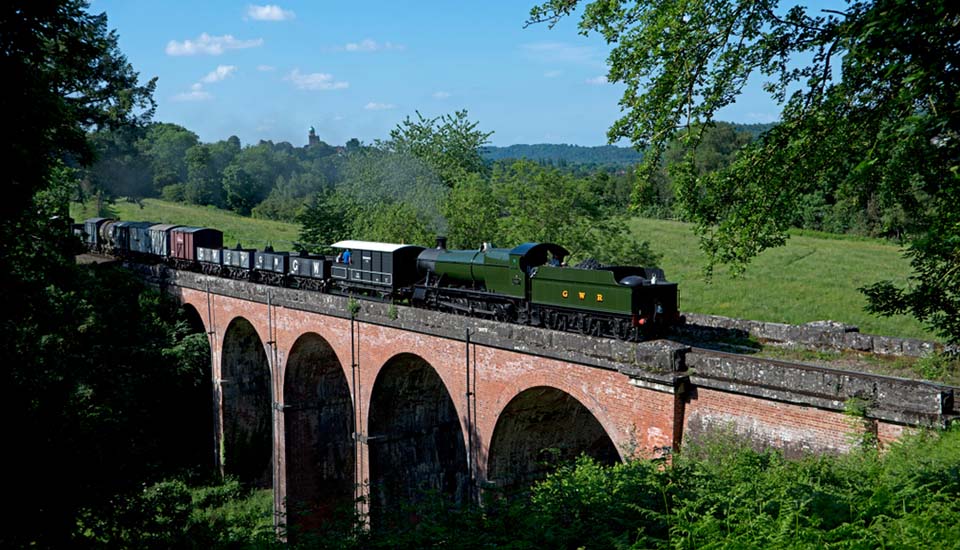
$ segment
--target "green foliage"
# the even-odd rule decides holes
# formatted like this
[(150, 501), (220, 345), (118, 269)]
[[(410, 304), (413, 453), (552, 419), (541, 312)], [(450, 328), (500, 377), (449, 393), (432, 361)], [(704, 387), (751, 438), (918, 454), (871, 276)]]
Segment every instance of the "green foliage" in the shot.
[(304, 210), (298, 218), (301, 228), (299, 236), (299, 242), (308, 249), (317, 252), (331, 252), (329, 245), (344, 239), (351, 238), (350, 233), (356, 220), (362, 219), (362, 207), (349, 195), (330, 191), (318, 193), (311, 204)]
[[(960, 128), (957, 69), (960, 56), (957, 5), (931, 0), (877, 0), (847, 4), (843, 10), (812, 14), (799, 2), (715, 0), (694, 5), (674, 2), (631, 4), (601, 1), (587, 3), (581, 22), (581, 32), (598, 31), (611, 45), (609, 80), (627, 85), (621, 103), (626, 113), (609, 130), (611, 140), (626, 138), (647, 149), (643, 173), (653, 175), (678, 127), (683, 159), (672, 171), (682, 212), (696, 223), (709, 266), (724, 262), (739, 271), (762, 250), (783, 245), (797, 214), (813, 224), (821, 217), (831, 227), (843, 212), (865, 212), (853, 225), (872, 233), (907, 237), (914, 274), (907, 287), (885, 282), (863, 288), (874, 312), (888, 314), (908, 311), (950, 340), (960, 338), (960, 278), (960, 245), (960, 174), (957, 169)], [(758, 73), (769, 79), (765, 89), (782, 104), (781, 122), (745, 147), (727, 169), (703, 175), (696, 168), (696, 153), (716, 112), (734, 101), (750, 77)], [(554, 0), (532, 9), (531, 21), (554, 21), (576, 9), (578, 2)]]
[(451, 187), (456, 179), (466, 174), (484, 172), (484, 162), (480, 152), (483, 145), (487, 143), (493, 132), (483, 132), (477, 129), (480, 123), (469, 121), (467, 109), (455, 113), (428, 119), (418, 112), (416, 122), (407, 116), (390, 134), (390, 140), (379, 145), (386, 150), (404, 156), (410, 156), (420, 159), (428, 165), (445, 185)]
[(363, 518), (346, 514), (313, 532), (297, 534), (293, 548), (511, 548), (515, 549), (562, 548), (622, 549), (627, 548), (903, 548), (940, 547), (960, 535), (960, 430), (933, 433), (919, 432), (883, 452), (855, 451), (843, 456), (807, 456), (789, 460), (776, 451), (755, 451), (744, 441), (725, 431), (703, 433), (697, 443), (685, 445), (684, 452), (656, 460), (637, 460), (605, 467), (584, 456), (561, 467), (525, 492), (508, 498), (488, 490), (483, 508), (454, 504), (436, 494), (425, 494), (416, 502), (385, 511), (383, 521), (369, 531), (361, 529)]
[(466, 249), (479, 248), (483, 242), (493, 242), (499, 237), (497, 226), (501, 212), (494, 197), (490, 181), (481, 174), (473, 173), (457, 179), (443, 207), (443, 213), (448, 221), (448, 230), (449, 246), (455, 249)]
[(198, 135), (178, 125), (167, 123), (155, 123), (147, 126), (144, 137), (137, 142), (137, 150), (149, 160), (154, 187), (158, 192), (169, 185), (181, 184), (187, 180), (187, 169), (185, 159), (187, 150), (199, 143)]
[[(5, 313), (0, 319), (0, 385), (0, 412), (12, 421), (6, 435), (18, 446), (5, 463), (15, 474), (7, 485), (7, 493), (17, 504), (6, 516), (12, 527), (0, 534), (0, 545), (7, 547), (67, 547), (80, 503), (103, 504), (116, 489), (187, 458), (171, 456), (160, 409), (172, 419), (190, 409), (158, 406), (156, 389), (190, 395), (181, 378), (169, 376), (170, 364), (161, 366), (160, 351), (177, 341), (169, 323), (158, 323), (144, 311), (155, 306), (129, 282), (106, 273), (101, 280), (73, 266), (79, 242), (72, 236), (67, 204), (80, 176), (76, 167), (89, 167), (95, 151), (88, 139), (89, 131), (140, 125), (152, 116), (154, 81), (139, 86), (136, 74), (118, 49), (116, 33), (109, 32), (105, 15), (91, 13), (86, 2), (67, 0), (54, 3), (12, 0), (0, 6), (0, 65), (11, 84), (3, 90), (5, 119), (12, 129), (6, 147), (0, 238), (0, 297)], [(120, 341), (115, 353), (106, 345), (115, 337)], [(148, 395), (142, 393), (148, 380), (153, 384)], [(123, 299), (111, 294), (126, 291)]]
[(955, 354), (941, 353), (930, 353), (918, 359), (912, 366), (912, 370), (920, 377), (926, 380), (954, 381), (960, 373), (960, 357)]
[(78, 544), (90, 546), (157, 549), (180, 548), (228, 548), (247, 547), (268, 548), (281, 547), (274, 534), (272, 509), (273, 498), (270, 490), (246, 490), (235, 480), (229, 479), (218, 485), (197, 486), (180, 479), (169, 479), (145, 486), (142, 490), (116, 499), (114, 507), (108, 510), (90, 511), (80, 519)]
[[(61, 265), (61, 280), (30, 292), (35, 309), (18, 317), (19, 329), (8, 327), (22, 356), (4, 384), (13, 391), (5, 404), (20, 420), (13, 434), (23, 446), (16, 465), (30, 487), (20, 501), (24, 510), (36, 515), (14, 535), (38, 541), (67, 536), (72, 530), (71, 523), (80, 506), (94, 510), (108, 506), (112, 496), (150, 478), (208, 462), (205, 450), (211, 436), (209, 424), (195, 422), (209, 413), (209, 347), (205, 335), (189, 336), (188, 324), (179, 317), (177, 305), (146, 289), (131, 275), (114, 268), (72, 269)], [(58, 494), (55, 506), (47, 498), (50, 493)], [(170, 396), (177, 396), (177, 407), (171, 406)]]
[(368, 209), (370, 216), (360, 217), (354, 225), (354, 236), (361, 239), (378, 242), (393, 242), (403, 244), (414, 244), (424, 246), (432, 244), (435, 235), (423, 221), (421, 216), (411, 207), (404, 203), (398, 203), (379, 204), (374, 209)]
[(249, 215), (252, 208), (263, 199), (263, 190), (249, 173), (239, 166), (231, 164), (223, 172), (222, 184), (225, 196), (225, 205), (230, 209), (242, 215)]
[(597, 199), (590, 191), (590, 181), (576, 178), (557, 169), (541, 166), (529, 161), (518, 161), (510, 165), (496, 165), (490, 177), (489, 186), (475, 180), (466, 182), (455, 188), (455, 202), (451, 210), (464, 212), (455, 222), (457, 239), (465, 239), (471, 229), (485, 237), (474, 242), (488, 240), (508, 246), (530, 241), (560, 243), (571, 252), (570, 262), (592, 257), (609, 264), (653, 265), (657, 259), (647, 243), (634, 237), (623, 220), (606, 216)]
[(333, 188), (316, 193), (311, 204), (302, 211), (297, 219), (302, 225), (300, 240), (309, 249), (317, 251), (329, 251), (328, 244), (348, 238), (377, 241), (427, 245), (431, 243), (435, 234), (443, 232), (445, 225), (440, 208), (449, 191), (437, 178), (433, 170), (424, 162), (416, 158), (382, 150), (369, 149), (354, 153), (345, 161), (340, 171), (341, 180), (336, 182)]
[(437, 231), (442, 230), (444, 221), (440, 212), (442, 204), (449, 191), (426, 161), (412, 156), (371, 148), (349, 156), (341, 169), (341, 179), (335, 183), (335, 191), (348, 197), (374, 216), (381, 204), (402, 203), (415, 210), (428, 226)]
[(110, 130), (102, 130), (91, 134), (91, 142), (95, 150), (98, 160), (88, 171), (88, 180), (93, 189), (105, 192), (112, 196), (124, 196), (138, 198), (153, 196), (155, 193), (150, 174), (148, 159), (140, 154), (136, 146), (144, 130), (135, 126)]
[(11, 30), (2, 34), (0, 60), (6, 78), (15, 84), (4, 91), (5, 122), (17, 132), (9, 138), (4, 173), (4, 199), (0, 216), (14, 232), (3, 237), (2, 242), (10, 242), (10, 236), (16, 233), (15, 222), (23, 216), (36, 190), (47, 187), (51, 172), (65, 157), (86, 166), (94, 159), (94, 149), (87, 139), (87, 132), (92, 129), (121, 127), (130, 123), (141, 124), (153, 114), (154, 104), (151, 95), (155, 85), (153, 80), (142, 86), (137, 83), (137, 75), (117, 47), (118, 38), (115, 32), (109, 31), (105, 14), (91, 14), (85, 1), (67, 0), (54, 4), (24, 0), (13, 0), (0, 7), (0, 27)]
[[(784, 244), (789, 226), (798, 220), (831, 228), (848, 213), (859, 213), (851, 228), (909, 239), (908, 253), (914, 273), (907, 287), (885, 282), (863, 287), (873, 312), (888, 315), (907, 311), (950, 340), (960, 339), (960, 274), (960, 202), (958, 94), (958, 11), (955, 5), (932, 0), (877, 0), (847, 4), (843, 10), (810, 14), (805, 6), (776, 1), (714, 0), (694, 5), (674, 2), (650, 3), (588, 2), (579, 26), (583, 32), (598, 31), (611, 45), (609, 81), (625, 83), (624, 116), (609, 129), (610, 139), (629, 138), (636, 146), (648, 146), (642, 172), (650, 179), (678, 128), (682, 160), (671, 169), (681, 210), (695, 223), (710, 267), (721, 262), (739, 271), (762, 250)], [(734, 101), (750, 77), (759, 73), (769, 79), (765, 89), (784, 105), (780, 123), (741, 150), (734, 162), (721, 171), (704, 174), (697, 169), (697, 153), (716, 112)], [(531, 10), (531, 21), (554, 21), (574, 11), (579, 2), (553, 0)], [(634, 200), (644, 198), (644, 188), (638, 187)]]
[(309, 172), (305, 173), (293, 174), (288, 178), (277, 176), (276, 184), (266, 199), (252, 209), (252, 217), (291, 222), (295, 222), (304, 212), (310, 202), (309, 197), (326, 189), (326, 182), (324, 176), (318, 173)]
[(161, 197), (164, 201), (175, 202), (186, 202), (186, 186), (182, 183), (174, 183), (176, 184), (171, 184), (164, 187), (161, 192)]

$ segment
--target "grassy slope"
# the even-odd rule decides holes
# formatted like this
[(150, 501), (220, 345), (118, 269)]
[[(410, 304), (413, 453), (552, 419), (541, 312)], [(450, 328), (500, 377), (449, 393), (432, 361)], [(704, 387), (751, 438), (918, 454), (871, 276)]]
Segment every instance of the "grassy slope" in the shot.
[[(704, 258), (697, 247), (697, 241), (688, 224), (636, 218), (632, 227), (663, 256), (661, 264), (668, 278), (680, 284), (682, 310), (776, 322), (800, 323), (828, 319), (858, 325), (862, 332), (895, 336), (933, 338), (917, 321), (905, 316), (883, 318), (870, 315), (863, 311), (865, 300), (856, 289), (860, 286), (885, 278), (904, 283), (910, 267), (897, 246), (876, 240), (840, 238), (807, 234), (793, 236), (785, 247), (766, 251), (757, 258), (742, 278), (732, 279), (722, 271), (715, 274), (713, 283), (707, 284), (701, 275)], [(215, 227), (224, 231), (226, 244), (262, 247), (269, 242), (279, 249), (288, 249), (297, 238), (299, 227), (293, 224), (246, 218), (226, 211), (147, 199), (142, 210), (134, 203), (118, 202), (114, 208), (121, 219), (154, 221)], [(92, 216), (91, 210), (72, 205), (71, 214), (78, 221)]]
[(679, 282), (682, 310), (775, 322), (802, 323), (817, 320), (832, 320), (860, 326), (861, 332), (895, 336), (934, 338), (917, 321), (908, 316), (878, 317), (864, 312), (865, 300), (858, 287), (884, 279), (903, 283), (910, 272), (909, 265), (897, 246), (879, 240), (838, 238), (830, 236), (821, 237), (809, 234), (791, 236), (786, 246), (765, 251), (748, 268), (742, 278), (732, 278), (723, 269), (714, 274), (712, 283), (705, 282), (701, 274), (706, 259), (697, 246), (698, 242), (688, 224), (636, 218), (632, 226), (644, 240), (649, 240), (655, 251), (662, 254), (661, 266), (669, 279)]

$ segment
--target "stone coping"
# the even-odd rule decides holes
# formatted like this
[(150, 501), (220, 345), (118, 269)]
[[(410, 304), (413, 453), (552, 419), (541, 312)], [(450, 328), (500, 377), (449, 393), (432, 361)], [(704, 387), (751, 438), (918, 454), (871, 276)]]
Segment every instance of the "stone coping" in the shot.
[(687, 326), (679, 329), (681, 333), (705, 336), (723, 336), (725, 332), (729, 336), (750, 336), (763, 340), (790, 347), (837, 350), (838, 351), (851, 350), (886, 355), (919, 357), (932, 352), (942, 350), (943, 344), (925, 340), (874, 335), (860, 333), (858, 327), (832, 321), (817, 321), (799, 325), (738, 319), (720, 316), (691, 313), (686, 313)]

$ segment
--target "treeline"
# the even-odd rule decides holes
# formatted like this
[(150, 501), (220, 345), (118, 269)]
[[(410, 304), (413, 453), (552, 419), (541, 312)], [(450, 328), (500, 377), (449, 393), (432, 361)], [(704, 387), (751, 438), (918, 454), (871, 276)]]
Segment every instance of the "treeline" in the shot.
[(586, 166), (595, 169), (618, 169), (630, 167), (638, 163), (643, 155), (634, 149), (611, 145), (595, 146), (591, 147), (566, 144), (516, 144), (504, 147), (485, 146), (481, 152), (484, 159), (491, 161), (513, 160), (524, 159), (547, 163), (560, 167)]
[[(639, 163), (644, 156), (634, 148), (611, 145), (593, 146), (583, 146), (567, 144), (544, 144), (516, 144), (504, 147), (486, 146), (481, 149), (481, 155), (485, 160), (492, 161), (517, 160), (524, 159), (579, 172), (591, 172), (599, 170), (614, 171), (630, 168)], [(753, 139), (776, 125), (771, 123), (742, 124), (738, 123), (718, 122), (718, 126), (731, 128), (738, 134), (746, 134)]]
[[(610, 222), (624, 227), (624, 217), (632, 211), (651, 218), (685, 219), (677, 203), (677, 171), (685, 154), (676, 137), (659, 168), (650, 179), (638, 179), (633, 166), (642, 156), (634, 150), (611, 146), (521, 145), (499, 148), (485, 146), (489, 133), (480, 132), (465, 111), (440, 117), (405, 119), (387, 139), (364, 145), (354, 138), (341, 147), (320, 143), (302, 147), (268, 141), (244, 146), (235, 136), (212, 143), (201, 143), (195, 133), (174, 124), (160, 123), (90, 134), (99, 159), (85, 174), (81, 197), (159, 197), (171, 201), (214, 206), (261, 218), (304, 223), (303, 248), (312, 249), (335, 241), (338, 236), (428, 244), (436, 233), (449, 233), (455, 246), (473, 247), (486, 240), (505, 245), (528, 240), (553, 239), (588, 255), (605, 256), (609, 262), (627, 262), (630, 258), (597, 245), (628, 238), (610, 231)], [(838, 188), (826, 182), (801, 197), (799, 208), (785, 213), (794, 227), (830, 232), (898, 238), (911, 227), (903, 209), (871, 189)], [(738, 151), (772, 124), (741, 125), (717, 122), (705, 132), (695, 155), (694, 170), (702, 177), (731, 165)]]
[(488, 162), (480, 154), (490, 133), (481, 131), (465, 110), (435, 118), (407, 118), (391, 132), (389, 138), (366, 146), (355, 140), (340, 148), (323, 143), (302, 147), (266, 141), (243, 147), (236, 137), (212, 143), (200, 143), (195, 134), (177, 125), (158, 123), (139, 128), (93, 134), (101, 159), (85, 174), (84, 195), (161, 197), (167, 200), (220, 207), (262, 218), (301, 222), (303, 229), (298, 249), (322, 252), (328, 244), (344, 238), (432, 245), (437, 234), (448, 235), (451, 247), (474, 248), (485, 242), (507, 247), (528, 241), (560, 242), (578, 259), (593, 257), (607, 263), (652, 264), (656, 259), (648, 245), (632, 236), (625, 218), (634, 177), (632, 168), (615, 172), (598, 170), (583, 174), (527, 160)]
[(339, 149), (323, 143), (308, 147), (295, 147), (289, 143), (264, 141), (243, 147), (236, 136), (212, 143), (201, 143), (196, 134), (178, 125), (166, 123), (153, 123), (144, 126), (96, 132), (90, 136), (99, 158), (85, 174), (81, 198), (102, 192), (109, 198), (121, 196), (132, 198), (161, 197), (167, 200), (226, 208), (242, 214), (292, 221), (307, 198), (329, 186), (343, 167), (338, 156), (362, 149), (355, 139)]

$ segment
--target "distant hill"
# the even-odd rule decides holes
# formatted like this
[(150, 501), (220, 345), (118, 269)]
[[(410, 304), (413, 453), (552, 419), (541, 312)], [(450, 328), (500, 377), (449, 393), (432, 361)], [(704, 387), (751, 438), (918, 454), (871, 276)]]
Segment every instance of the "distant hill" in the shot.
[(738, 131), (748, 133), (754, 138), (758, 137), (762, 133), (776, 126), (776, 123), (760, 123), (748, 124), (732, 123), (732, 126)]
[[(642, 153), (631, 148), (611, 145), (595, 146), (584, 146), (564, 144), (517, 144), (504, 147), (484, 147), (481, 151), (483, 158), (490, 161), (525, 159), (541, 162), (548, 162), (560, 166), (594, 165), (602, 167), (620, 168), (635, 165), (642, 159)], [(752, 124), (731, 123), (737, 131), (748, 133), (754, 138), (773, 127), (774, 123)]]
[(513, 159), (527, 159), (540, 162), (551, 162), (556, 165), (580, 165), (591, 164), (610, 167), (624, 167), (636, 164), (642, 158), (642, 154), (630, 148), (608, 145), (591, 147), (565, 144), (517, 144), (504, 147), (484, 147), (481, 152), (484, 159), (494, 161)]

